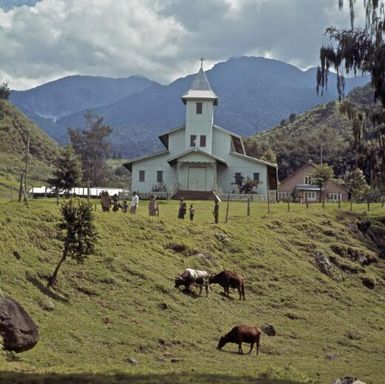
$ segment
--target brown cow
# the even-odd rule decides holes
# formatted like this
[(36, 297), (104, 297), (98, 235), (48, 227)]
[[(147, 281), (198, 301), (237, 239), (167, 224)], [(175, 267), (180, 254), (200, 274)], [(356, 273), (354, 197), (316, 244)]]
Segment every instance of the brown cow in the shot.
[(242, 276), (235, 272), (225, 270), (217, 274), (211, 275), (209, 279), (209, 284), (214, 284), (214, 283), (218, 284), (224, 288), (224, 292), (227, 297), (229, 297), (229, 288), (236, 288), (239, 293), (239, 299), (245, 300), (244, 282), (244, 278)]
[(231, 331), (222, 337), (220, 339), (217, 347), (220, 351), (226, 343), (234, 343), (238, 344), (238, 353), (243, 354), (242, 346), (242, 342), (250, 343), (250, 349), (248, 353), (250, 354), (255, 344), (256, 344), (256, 354), (258, 355), (260, 343), (260, 338), (262, 331), (270, 336), (275, 336), (275, 330), (273, 326), (269, 325), (265, 325), (261, 327), (261, 329), (254, 326), (242, 325), (234, 326)]

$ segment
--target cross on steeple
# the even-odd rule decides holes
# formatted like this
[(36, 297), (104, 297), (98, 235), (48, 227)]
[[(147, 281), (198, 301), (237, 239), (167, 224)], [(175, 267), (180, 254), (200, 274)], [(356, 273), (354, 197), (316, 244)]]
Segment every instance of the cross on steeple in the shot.
[(203, 69), (203, 63), (205, 60), (206, 59), (202, 57), (201, 56), (199, 60), (201, 61), (201, 69)]

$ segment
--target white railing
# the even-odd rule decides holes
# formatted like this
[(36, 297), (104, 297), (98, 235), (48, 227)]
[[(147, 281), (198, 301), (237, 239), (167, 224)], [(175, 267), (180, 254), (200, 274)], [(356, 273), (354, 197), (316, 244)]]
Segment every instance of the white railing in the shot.
[(158, 200), (163, 199), (167, 199), (171, 196), (169, 192), (139, 192), (138, 195), (140, 199), (144, 199), (145, 200), (150, 199), (150, 198), (153, 194)]
[[(247, 201), (249, 198), (251, 201), (260, 202), (266, 202), (268, 201), (267, 194), (251, 194), (229, 193), (231, 194), (223, 193), (218, 193), (219, 196), (222, 201), (226, 201), (228, 199), (232, 201)], [(274, 190), (270, 190), (269, 193), (269, 202), (271, 203), (275, 203), (276, 201), (276, 191)]]

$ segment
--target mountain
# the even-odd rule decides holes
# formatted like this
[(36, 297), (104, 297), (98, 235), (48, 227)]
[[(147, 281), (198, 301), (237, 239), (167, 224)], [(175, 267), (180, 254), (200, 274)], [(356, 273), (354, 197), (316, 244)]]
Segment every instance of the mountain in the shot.
[[(246, 149), (249, 155), (262, 157), (267, 149), (271, 148), (276, 155), (279, 168), (279, 176), (281, 180), (305, 163), (311, 158), (315, 163), (320, 163), (321, 145), (323, 160), (333, 167), (336, 175), (341, 177), (354, 160), (352, 155), (350, 143), (352, 136), (351, 124), (346, 115), (340, 112), (339, 104), (336, 100), (326, 104), (320, 105), (302, 114), (286, 120), (279, 125), (268, 131), (256, 134), (245, 140)], [(374, 99), (373, 89), (369, 85), (352, 90), (346, 99), (358, 108), (372, 104)]]
[(158, 85), (159, 84), (143, 77), (133, 76), (126, 78), (113, 79), (104, 77), (86, 76), (75, 75), (56, 80), (26, 91), (12, 91), (10, 101), (17, 106), (28, 112), (43, 118), (47, 118), (55, 120), (63, 116), (74, 113), (78, 111), (94, 108), (113, 103), (134, 93), (139, 92), (149, 87)]
[[(206, 73), (213, 89), (219, 95), (219, 105), (216, 110), (215, 122), (225, 128), (243, 135), (249, 135), (272, 127), (291, 114), (298, 114), (322, 102), (327, 102), (337, 98), (334, 74), (330, 75), (329, 89), (322, 98), (317, 96), (315, 90), (315, 68), (303, 72), (294, 66), (275, 60), (258, 57), (239, 57), (216, 65)], [(184, 122), (185, 110), (180, 98), (190, 86), (194, 75), (178, 79), (167, 86), (156, 85), (131, 94), (115, 102), (91, 109), (95, 113), (105, 117), (105, 121), (114, 129), (112, 140), (115, 150), (127, 156), (134, 156), (150, 152), (161, 147), (157, 137), (161, 132), (178, 126)], [(60, 116), (50, 122), (50, 127), (42, 127), (61, 143), (67, 138), (67, 127), (82, 127), (84, 123), (84, 112), (91, 107), (68, 114), (65, 109), (58, 107), (56, 111)], [(347, 92), (356, 86), (365, 84), (369, 79), (359, 78), (346, 79)], [(41, 111), (37, 112), (33, 104), (27, 105), (21, 102), (17, 105), (41, 116)], [(30, 118), (37, 119), (32, 114)]]
[(50, 169), (53, 159), (58, 155), (58, 145), (14, 106), (6, 100), (0, 99), (0, 195), (4, 195), (4, 191), (11, 191), (17, 188), (19, 178), (21, 173), (24, 169), (25, 154), (28, 131), (30, 136), (29, 156), (29, 179), (28, 184), (36, 182), (40, 183), (48, 178), (50, 173)]

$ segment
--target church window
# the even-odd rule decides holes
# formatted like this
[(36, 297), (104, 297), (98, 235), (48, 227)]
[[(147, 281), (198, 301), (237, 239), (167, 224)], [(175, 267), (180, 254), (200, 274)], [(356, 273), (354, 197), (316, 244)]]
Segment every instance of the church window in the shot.
[(201, 102), (197, 102), (196, 105), (196, 114), (202, 114), (203, 108), (203, 103)]
[(190, 147), (195, 147), (196, 143), (196, 140), (197, 136), (195, 135), (190, 135)]
[(157, 171), (157, 181), (158, 183), (162, 183), (163, 181), (163, 171)]
[(260, 174), (258, 173), (253, 173), (253, 180), (259, 182), (260, 176)]
[(312, 176), (305, 176), (304, 179), (304, 184), (309, 184), (309, 185), (313, 184)]
[(139, 182), (144, 182), (145, 180), (145, 170), (139, 170)]
[(206, 135), (201, 135), (200, 138), (200, 147), (206, 147)]

